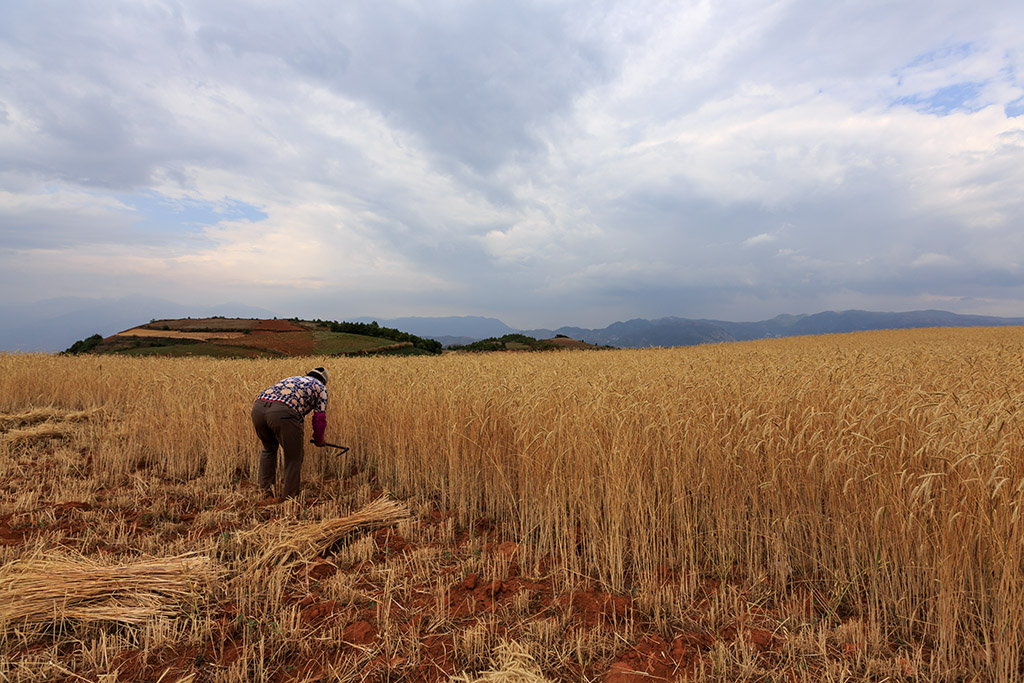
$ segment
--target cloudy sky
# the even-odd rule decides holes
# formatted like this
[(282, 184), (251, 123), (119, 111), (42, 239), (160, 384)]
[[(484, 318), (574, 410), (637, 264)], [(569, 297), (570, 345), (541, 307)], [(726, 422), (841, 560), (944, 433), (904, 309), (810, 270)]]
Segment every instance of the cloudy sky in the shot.
[(517, 327), (604, 326), (619, 319), (672, 315), (746, 321), (832, 309), (907, 310), (925, 308), (1000, 315), (1024, 316), (1024, 3), (1013, 0), (544, 1), (532, 2), (243, 1), (37, 1), (0, 5), (0, 304), (62, 296), (111, 297), (145, 293), (188, 304), (236, 301), (302, 317), (488, 315)]

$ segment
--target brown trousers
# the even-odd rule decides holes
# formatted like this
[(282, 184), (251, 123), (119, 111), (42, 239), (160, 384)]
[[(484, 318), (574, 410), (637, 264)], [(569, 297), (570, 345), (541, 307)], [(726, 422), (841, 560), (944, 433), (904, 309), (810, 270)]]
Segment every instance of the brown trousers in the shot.
[(270, 496), (276, 483), (277, 453), (279, 445), (283, 448), (284, 469), (282, 497), (289, 498), (298, 496), (301, 484), (301, 470), (304, 454), (304, 418), (292, 408), (283, 402), (256, 400), (252, 410), (252, 422), (263, 447), (259, 457), (258, 485)]

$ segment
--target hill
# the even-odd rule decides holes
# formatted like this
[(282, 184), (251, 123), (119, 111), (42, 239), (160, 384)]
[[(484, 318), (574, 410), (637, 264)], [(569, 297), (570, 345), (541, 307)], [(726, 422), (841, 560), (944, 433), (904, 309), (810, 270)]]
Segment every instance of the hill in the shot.
[[(545, 341), (560, 335), (594, 345), (626, 348), (665, 347), (802, 335), (890, 329), (937, 327), (989, 327), (1024, 324), (1024, 316), (1015, 318), (959, 314), (938, 310), (883, 312), (851, 310), (779, 316), (764, 321), (745, 322), (667, 317), (652, 320), (637, 318), (596, 329), (576, 327), (516, 330), (497, 319), (475, 316), (415, 317), (348, 323), (349, 329), (330, 328), (331, 322), (318, 321), (328, 330), (378, 338), (386, 329), (409, 338), (392, 338), (393, 343), (413, 340), (413, 346), (427, 350), (423, 342), (437, 342), (437, 352), (443, 347), (466, 346), (481, 340), (517, 333)], [(55, 299), (16, 309), (0, 307), (0, 350), (57, 351), (92, 332), (122, 329), (157, 312), (168, 320), (190, 320), (181, 313), (161, 313), (169, 308), (181, 310), (185, 307), (164, 300), (129, 296), (121, 300)], [(266, 320), (272, 316), (249, 309), (238, 303), (190, 309), (196, 320), (222, 319), (227, 312), (236, 320)], [(328, 348), (331, 354), (371, 348), (375, 342), (364, 345), (358, 340), (322, 339), (312, 348)], [(229, 345), (224, 337), (209, 351), (226, 354), (224, 347)], [(238, 355), (252, 354), (252, 343), (239, 345), (248, 351), (233, 351)], [(158, 346), (152, 336), (138, 348)], [(194, 338), (183, 344), (210, 343), (208, 339)], [(170, 349), (159, 353), (186, 352)], [(126, 336), (126, 330), (113, 336)], [(275, 349), (262, 349), (272, 355)], [(200, 348), (186, 350), (195, 354)], [(124, 322), (114, 327), (116, 319)]]
[(151, 296), (132, 295), (118, 298), (63, 297), (16, 304), (0, 304), (0, 350), (31, 352), (53, 352), (65, 349), (75, 341), (94, 333), (106, 336), (152, 318), (173, 319), (189, 316), (204, 318), (219, 316), (242, 318), (271, 318), (276, 314), (269, 310), (236, 302), (230, 302), (211, 305), (187, 305)]
[(593, 329), (565, 326), (555, 329), (546, 328), (515, 330), (498, 319), (472, 316), (428, 317), (413, 317), (382, 320), (382, 324), (397, 325), (413, 333), (436, 340), (447, 347), (464, 347), (485, 339), (499, 338), (511, 334), (519, 334), (542, 340), (561, 335), (594, 345), (633, 348), (684, 346), (731, 341), (746, 341), (768, 338), (877, 330), (940, 327), (988, 327), (1024, 325), (1024, 317), (1013, 318), (959, 314), (938, 310), (923, 310), (904, 312), (876, 312), (857, 310), (848, 310), (794, 315), (780, 315), (768, 320), (749, 322), (736, 322), (708, 319), (694, 319), (670, 316), (656, 319), (638, 318), (614, 323), (606, 327)]
[(637, 319), (616, 323), (600, 329), (587, 329), (575, 327), (563, 327), (556, 330), (526, 330), (523, 334), (541, 337), (562, 334), (594, 344), (631, 348), (683, 346), (730, 341), (748, 341), (757, 339), (877, 330), (940, 327), (990, 327), (1024, 325), (1024, 318), (1011, 318), (956, 314), (945, 311), (931, 310), (903, 312), (875, 312), (856, 310), (794, 315), (781, 315), (769, 320), (753, 322), (732, 322), (715, 320), (668, 317), (653, 320)]
[(519, 332), (496, 318), (473, 316), (418, 317), (413, 316), (387, 319), (363, 317), (354, 319), (358, 322), (370, 322), (376, 319), (380, 324), (402, 329), (419, 336), (438, 339), (442, 337), (462, 338), (465, 343)]
[(441, 348), (439, 343), (380, 326), (326, 321), (314, 321), (211, 317), (156, 320), (123, 331), (105, 338), (95, 335), (72, 346), (68, 353), (177, 356), (250, 357), (387, 354), (408, 355), (439, 353)]
[(449, 345), (449, 350), (475, 352), (502, 351), (541, 351), (571, 349), (596, 349), (601, 347), (560, 335), (547, 339), (539, 339), (520, 334), (515, 333), (504, 335), (500, 337), (492, 337), (463, 345)]

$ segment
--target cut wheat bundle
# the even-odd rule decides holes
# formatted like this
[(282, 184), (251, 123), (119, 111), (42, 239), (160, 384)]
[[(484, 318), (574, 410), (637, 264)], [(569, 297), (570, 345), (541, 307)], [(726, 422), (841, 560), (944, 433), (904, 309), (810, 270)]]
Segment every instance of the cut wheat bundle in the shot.
[(265, 568), (300, 561), (307, 561), (325, 553), (336, 543), (354, 531), (371, 529), (389, 525), (408, 518), (410, 514), (406, 506), (385, 496), (381, 496), (348, 516), (311, 523), (279, 520), (242, 534), (242, 542), (255, 549), (252, 566)]
[(17, 413), (8, 413), (0, 414), (0, 432), (5, 432), (15, 429), (29, 427), (43, 423), (54, 423), (83, 422), (91, 420), (101, 414), (101, 409), (79, 410), (67, 410), (51, 407), (49, 408), (40, 408)]
[(68, 438), (74, 434), (73, 430), (69, 425), (45, 422), (41, 424), (35, 425), (22, 429), (14, 429), (0, 435), (0, 442), (13, 448), (30, 448), (39, 443), (55, 439), (59, 440)]
[(106, 621), (137, 625), (158, 616), (173, 616), (203, 596), (202, 590), (218, 577), (219, 572), (208, 557), (192, 554), (173, 557), (142, 560), (128, 564), (106, 565), (84, 556), (52, 555), (41, 553), (0, 566), (0, 633), (17, 626), (66, 621)]

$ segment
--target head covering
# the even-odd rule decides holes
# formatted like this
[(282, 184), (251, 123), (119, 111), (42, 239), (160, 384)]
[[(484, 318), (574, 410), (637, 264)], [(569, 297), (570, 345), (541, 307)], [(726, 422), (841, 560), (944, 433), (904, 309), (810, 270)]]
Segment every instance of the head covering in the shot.
[(322, 382), (326, 386), (329, 378), (329, 374), (326, 368), (321, 366), (313, 369), (308, 372), (307, 375)]

